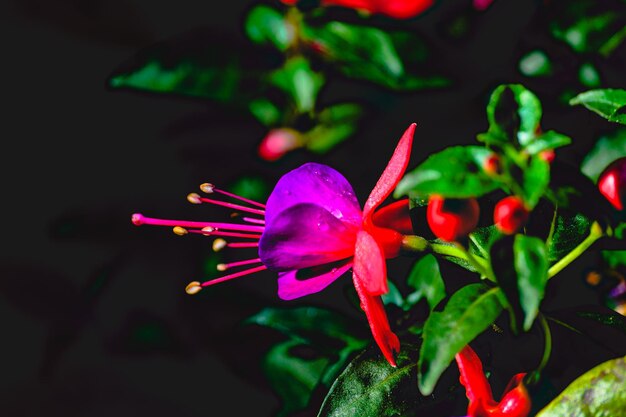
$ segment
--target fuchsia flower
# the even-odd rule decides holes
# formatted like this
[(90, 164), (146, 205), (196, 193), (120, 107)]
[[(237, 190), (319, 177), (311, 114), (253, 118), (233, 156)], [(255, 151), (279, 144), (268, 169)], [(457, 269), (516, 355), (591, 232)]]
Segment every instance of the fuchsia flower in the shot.
[[(399, 351), (400, 345), (397, 336), (391, 331), (381, 298), (388, 291), (385, 260), (399, 255), (404, 235), (413, 233), (408, 212), (408, 200), (401, 200), (376, 210), (391, 193), (402, 177), (408, 164), (416, 124), (412, 124), (401, 138), (388, 164), (368, 198), (362, 210), (348, 181), (337, 171), (327, 166), (315, 163), (308, 163), (284, 175), (278, 182), (265, 205), (246, 199), (216, 188), (210, 184), (201, 185), (203, 192), (220, 194), (246, 202), (247, 206), (200, 197), (196, 194), (190, 194), (187, 200), (196, 204), (207, 203), (216, 204), (247, 213), (242, 219), (243, 223), (196, 222), (148, 218), (140, 214), (134, 214), (132, 220), (135, 225), (146, 224), (172, 226), (177, 234), (195, 233), (219, 237), (214, 243), (214, 250), (226, 246), (234, 248), (258, 248), (258, 257), (219, 266), (220, 271), (247, 265), (248, 269), (202, 283), (195, 281), (188, 285), (187, 292), (193, 295), (205, 287), (266, 269), (278, 272), (278, 294), (281, 299), (290, 300), (321, 291), (351, 268), (353, 272), (353, 281), (374, 338), (389, 363), (395, 367), (394, 353)], [(243, 239), (243, 241), (227, 243), (222, 237)]]
[(491, 388), (484, 373), (480, 359), (471, 347), (467, 345), (455, 357), (460, 373), (460, 382), (465, 387), (467, 397), (469, 401), (468, 410), (468, 417), (527, 417), (530, 412), (531, 406), (529, 395), (523, 383), (524, 373), (515, 374), (507, 386), (500, 402), (496, 402), (493, 397)]
[[(321, 0), (321, 6), (339, 6), (363, 11), (374, 14), (381, 14), (398, 19), (406, 19), (414, 17), (422, 13), (433, 5), (434, 0)], [(297, 4), (299, 0), (281, 0), (284, 4), (293, 5)]]

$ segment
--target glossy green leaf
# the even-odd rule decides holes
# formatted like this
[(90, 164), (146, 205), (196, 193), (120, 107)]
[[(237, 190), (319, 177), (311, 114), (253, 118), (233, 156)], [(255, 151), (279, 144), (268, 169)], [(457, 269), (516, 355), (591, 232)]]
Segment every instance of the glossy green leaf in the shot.
[(548, 278), (548, 267), (547, 250), (543, 241), (538, 238), (519, 234), (515, 236), (514, 247), (515, 269), (517, 273), (517, 283), (519, 291), (520, 303), (525, 315), (523, 324), (524, 330), (528, 331), (531, 327), (538, 313), (540, 303), (543, 298)]
[(557, 261), (567, 254), (579, 244), (588, 236), (590, 229), (590, 222), (588, 218), (581, 214), (577, 213), (566, 212), (561, 210), (557, 214), (554, 225), (554, 230), (551, 238), (548, 242), (548, 259), (551, 263)]
[(586, 156), (581, 165), (581, 171), (587, 176), (595, 182), (606, 167), (613, 161), (622, 157), (626, 157), (626, 128), (621, 128), (599, 139), (591, 150)]
[(491, 95), (487, 108), (487, 116), (489, 124), (489, 134), (479, 136), (479, 140), (500, 143), (515, 139), (522, 146), (527, 146), (536, 138), (542, 114), (541, 103), (535, 94), (520, 84), (505, 84), (496, 88)]
[(354, 359), (337, 379), (328, 393), (319, 412), (317, 417), (383, 417), (419, 415), (420, 405), (433, 400), (420, 395), (416, 388), (417, 346), (404, 344), (397, 358), (397, 368), (391, 367), (375, 346), (365, 351)]
[(355, 25), (336, 21), (332, 21), (321, 26), (303, 25), (304, 37), (310, 44), (315, 45), (321, 57), (337, 66), (342, 73), (351, 78), (364, 79), (394, 89), (414, 89), (438, 87), (449, 84), (443, 77), (419, 77), (413, 74), (407, 74), (404, 64), (394, 43), (394, 37), (386, 31), (374, 27)]
[(581, 93), (570, 100), (570, 105), (582, 105), (610, 121), (623, 124), (626, 124), (626, 90), (616, 89), (598, 89), (591, 90)]
[(568, 145), (572, 142), (571, 138), (565, 135), (556, 132), (551, 130), (544, 133), (540, 136), (531, 142), (524, 148), (526, 152), (532, 155), (537, 154), (543, 151), (550, 149), (554, 149)]
[(339, 144), (353, 135), (356, 131), (358, 126), (358, 122), (362, 115), (362, 107), (353, 103), (340, 103), (327, 107), (318, 113), (316, 126), (304, 134), (305, 145), (310, 151), (323, 154), (329, 151)]
[(285, 20), (284, 16), (276, 10), (270, 7), (262, 5), (257, 5), (247, 15), (244, 27), (247, 35), (253, 42), (261, 44), (271, 44), (281, 51), (285, 51), (293, 41), (295, 35), (293, 30)]
[(423, 298), (425, 298), (431, 310), (445, 297), (445, 285), (441, 275), (437, 259), (431, 254), (427, 254), (415, 263), (409, 274), (407, 281), (408, 285), (415, 290), (406, 297), (407, 301), (406, 310), (417, 304)]
[(500, 314), (503, 308), (500, 299), (502, 295), (500, 289), (496, 288), (490, 289), (482, 284), (469, 284), (452, 295), (442, 311), (432, 311), (424, 326), (422, 347), (420, 351), (418, 375), (419, 388), (423, 395), (428, 395), (432, 393), (439, 378), (458, 352), (493, 323)]
[(536, 415), (538, 417), (614, 417), (624, 415), (626, 408), (626, 356), (605, 362), (590, 370), (575, 380), (555, 399)]
[(411, 192), (426, 195), (435, 193), (445, 197), (458, 198), (477, 197), (492, 191), (499, 187), (499, 183), (486, 173), (482, 168), (484, 161), (492, 152), (482, 146), (454, 146), (433, 154), (401, 180), (396, 188), (394, 195), (397, 198)]
[(538, 156), (530, 158), (529, 164), (524, 171), (523, 183), (524, 201), (528, 207), (533, 208), (538, 202), (545, 192), (550, 182), (550, 164)]
[(281, 409), (276, 415), (280, 417), (287, 416), (294, 412), (305, 408), (308, 404), (314, 390), (318, 385), (329, 360), (323, 357), (311, 358), (300, 357), (295, 353), (301, 346), (301, 342), (294, 340), (288, 340), (272, 347), (263, 360), (263, 369), (272, 387), (282, 400)]

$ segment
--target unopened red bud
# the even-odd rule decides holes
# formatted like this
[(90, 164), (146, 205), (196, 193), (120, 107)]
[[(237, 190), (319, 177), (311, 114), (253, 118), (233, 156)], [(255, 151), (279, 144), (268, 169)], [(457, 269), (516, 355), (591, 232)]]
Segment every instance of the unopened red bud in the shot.
[(599, 190), (616, 209), (623, 212), (626, 208), (626, 157), (623, 157), (610, 164), (602, 173), (599, 178), (597, 185)]
[(446, 241), (457, 241), (461, 238), (466, 236), (475, 229), (478, 223), (479, 215), (479, 206), (476, 198), (462, 199), (446, 199), (440, 196), (432, 195), (429, 200), (427, 211), (427, 221), (433, 233), (439, 238)]
[(271, 129), (259, 144), (258, 152), (260, 157), (268, 161), (274, 161), (279, 159), (285, 155), (288, 152), (301, 146), (300, 133), (294, 130), (287, 128)]
[(543, 151), (538, 154), (539, 158), (551, 164), (554, 160), (556, 155), (554, 150), (553, 149), (549, 149)]
[(529, 212), (524, 203), (518, 196), (509, 196), (499, 201), (496, 205), (494, 211), (494, 222), (497, 228), (502, 232), (506, 234), (514, 234), (526, 224), (529, 216)]
[(483, 164), (483, 168), (486, 173), (490, 175), (500, 175), (502, 172), (502, 164), (500, 156), (494, 153), (486, 158)]

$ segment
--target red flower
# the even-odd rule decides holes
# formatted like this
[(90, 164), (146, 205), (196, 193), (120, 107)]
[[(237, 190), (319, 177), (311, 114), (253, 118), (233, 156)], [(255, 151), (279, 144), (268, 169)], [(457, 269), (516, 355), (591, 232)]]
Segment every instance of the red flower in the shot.
[(455, 356), (460, 373), (460, 381), (466, 390), (466, 395), (469, 401), (468, 410), (468, 417), (527, 417), (531, 408), (531, 402), (527, 391), (523, 383), (524, 373), (520, 373), (513, 376), (505, 390), (502, 398), (498, 403), (493, 399), (491, 387), (484, 374), (480, 359), (469, 345), (468, 345)]
[[(321, 6), (338, 6), (355, 9), (374, 14), (379, 14), (386, 15), (393, 18), (400, 19), (406, 19), (414, 17), (422, 13), (433, 5), (434, 0), (321, 0)], [(284, 4), (292, 5), (296, 4), (299, 0), (281, 0)]]

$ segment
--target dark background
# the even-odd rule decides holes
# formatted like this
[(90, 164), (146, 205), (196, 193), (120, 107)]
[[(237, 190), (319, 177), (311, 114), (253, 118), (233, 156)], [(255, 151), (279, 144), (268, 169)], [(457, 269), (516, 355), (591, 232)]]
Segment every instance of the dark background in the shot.
[[(259, 159), (254, 151), (265, 130), (249, 116), (232, 114), (216, 105), (174, 97), (111, 91), (105, 85), (110, 74), (142, 48), (202, 26), (241, 37), (241, 16), (253, 2), (239, 0), (158, 2), (143, 0), (82, 1), (70, 0), (14, 0), (0, 4), (2, 75), (2, 194), (3, 242), (0, 262), (0, 415), (5, 416), (270, 416), (278, 405), (258, 367), (259, 357), (275, 336), (237, 326), (240, 321), (263, 306), (277, 304), (275, 279), (270, 272), (225, 284), (192, 298), (182, 291), (189, 281), (203, 278), (203, 263), (210, 248), (208, 239), (178, 237), (162, 229), (133, 227), (129, 215), (137, 211), (158, 217), (206, 219), (218, 211), (189, 205), (184, 198), (205, 180), (226, 185), (243, 173), (260, 175), (271, 184), (283, 173), (311, 159), (326, 163), (347, 175), (362, 202), (380, 174), (398, 138), (412, 121), (418, 123), (411, 167), (433, 151), (449, 145), (470, 143), (486, 126), (484, 107), (491, 90), (500, 83), (522, 81), (544, 101), (543, 127), (574, 136), (575, 143), (557, 157), (577, 164), (599, 134), (613, 127), (583, 108), (568, 108), (557, 101), (563, 85), (573, 80), (526, 80), (517, 71), (518, 58), (536, 44), (548, 44), (566, 67), (574, 57), (565, 47), (550, 43), (541, 2), (498, 0), (484, 13), (473, 12), (468, 1), (441, 1), (427, 14), (401, 26), (421, 33), (432, 53), (432, 62), (454, 81), (452, 88), (398, 95), (363, 83), (331, 83), (326, 98), (366, 94), (373, 111), (356, 136), (324, 157), (297, 152), (272, 165)], [(595, 295), (581, 287), (584, 259), (571, 266), (570, 281), (555, 280), (562, 306), (576, 305)], [(345, 281), (300, 303), (331, 306), (364, 319), (342, 301)], [(605, 87), (624, 87), (623, 47), (610, 64), (600, 68)], [(465, 16), (470, 30), (458, 39), (445, 34), (458, 15)], [(398, 261), (390, 271), (398, 276), (407, 272), (409, 261)]]

